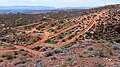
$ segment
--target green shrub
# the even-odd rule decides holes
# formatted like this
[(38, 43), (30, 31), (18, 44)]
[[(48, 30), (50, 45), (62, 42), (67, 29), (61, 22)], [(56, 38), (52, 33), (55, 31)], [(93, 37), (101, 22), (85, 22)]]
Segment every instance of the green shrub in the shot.
[(120, 39), (118, 39), (114, 40), (118, 43), (120, 43)]
[(64, 60), (66, 61), (70, 61), (74, 58), (71, 57), (68, 57)]
[(90, 51), (94, 50), (93, 49), (93, 47), (91, 46), (87, 49)]
[(85, 50), (80, 53), (85, 54), (88, 52), (88, 51), (89, 50)]
[(53, 48), (55, 47), (47, 46), (45, 47), (44, 47), (40, 50), (47, 51), (55, 49)]
[(65, 38), (64, 40), (63, 38), (62, 42), (66, 42)]
[(0, 46), (2, 46), (3, 45), (0, 41)]
[(61, 39), (65, 36), (61, 35), (58, 35), (57, 38), (59, 39)]
[(52, 41), (49, 39), (44, 42), (46, 43), (50, 43)]
[(86, 45), (81, 45), (80, 48), (84, 48), (85, 46)]
[(36, 46), (32, 49), (34, 50), (38, 50), (42, 48), (42, 46)]
[(85, 58), (85, 56), (81, 55), (79, 55), (79, 58)]
[(26, 58), (22, 59), (18, 60), (20, 61), (15, 61), (13, 64), (15, 65), (27, 63), (26, 62), (30, 60), (28, 59), (24, 59)]
[(113, 50), (119, 50), (120, 48), (116, 46), (115, 47), (114, 45)]
[(45, 41), (45, 43), (56, 44), (58, 42), (50, 39), (49, 39)]
[(6, 56), (6, 58), (7, 60), (11, 60), (18, 57), (15, 56), (10, 55)]
[(56, 54), (59, 53), (63, 53), (63, 50), (61, 49), (55, 49), (52, 51)]
[(109, 41), (114, 42), (120, 43), (120, 38), (115, 38), (117, 39), (112, 39)]
[(20, 52), (16, 51), (15, 50), (14, 55), (18, 55), (19, 53)]
[(72, 39), (74, 36), (75, 35), (72, 35), (68, 37), (68, 40)]
[(45, 52), (44, 56), (46, 57), (53, 56), (54, 52), (52, 51), (48, 51), (46, 52)]
[(26, 51), (23, 49), (18, 50), (21, 52), (22, 51)]
[(45, 28), (45, 26), (41, 26), (35, 29), (40, 30), (43, 28)]
[(88, 58), (89, 57), (95, 57), (95, 55), (93, 54), (89, 54)]
[(23, 28), (26, 30), (31, 30), (32, 28), (27, 26)]
[(95, 38), (93, 39), (99, 40), (99, 36), (97, 35), (92, 36)]
[(52, 57), (51, 60), (57, 60), (57, 58), (56, 57)]
[(8, 53), (1, 55), (2, 58), (6, 58), (7, 60), (11, 60), (17, 58), (17, 56), (9, 54), (10, 53)]
[(105, 49), (98, 49), (96, 50), (92, 53), (96, 56), (103, 57), (107, 57), (109, 54), (109, 52)]
[(0, 62), (3, 62), (2, 58), (1, 60), (0, 58)]

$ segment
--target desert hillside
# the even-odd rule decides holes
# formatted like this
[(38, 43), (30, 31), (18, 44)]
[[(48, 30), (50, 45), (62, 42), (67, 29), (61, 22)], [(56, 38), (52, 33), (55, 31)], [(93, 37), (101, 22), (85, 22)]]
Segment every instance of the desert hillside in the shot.
[(61, 11), (51, 12), (40, 14), (1, 14), (0, 17), (0, 66), (5, 67), (75, 67), (73, 66), (80, 67), (120, 67), (120, 4), (115, 4), (117, 5), (110, 5), (102, 7), (89, 9), (85, 10), (75, 10)]

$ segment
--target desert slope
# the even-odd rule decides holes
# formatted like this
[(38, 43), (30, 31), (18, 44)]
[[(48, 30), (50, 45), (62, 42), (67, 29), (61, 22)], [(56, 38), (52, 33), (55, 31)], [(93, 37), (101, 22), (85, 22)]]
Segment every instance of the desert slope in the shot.
[(24, 15), (16, 14), (0, 15), (1, 19), (0, 22), (0, 35), (1, 33), (0, 40), (0, 65), (4, 67), (17, 67), (21, 66), (22, 67), (26, 66), (39, 67), (45, 66), (48, 67), (52, 67), (56, 66), (61, 67), (72, 67), (74, 66), (79, 67), (84, 67), (88, 66), (93, 67), (100, 67), (98, 66), (107, 67), (112, 67), (117, 66), (119, 67), (120, 61), (120, 52), (119, 54), (120, 48), (120, 30), (119, 32), (120, 26), (120, 5), (118, 4), (116, 5), (110, 5), (103, 7), (90, 9), (88, 10), (81, 10), (81, 12), (72, 10), (67, 13), (66, 12), (66, 11), (57, 12), (53, 12), (53, 13), (49, 12), (44, 14), (22, 14)]

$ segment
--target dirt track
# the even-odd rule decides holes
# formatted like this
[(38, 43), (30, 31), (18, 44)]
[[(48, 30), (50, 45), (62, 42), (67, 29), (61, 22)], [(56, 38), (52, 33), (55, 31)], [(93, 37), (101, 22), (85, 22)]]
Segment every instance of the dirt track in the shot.
[[(19, 51), (17, 50), (23, 49), (28, 51), (32, 54), (36, 56), (36, 55), (40, 55), (44, 53), (41, 52), (32, 50), (32, 49), (27, 48), (23, 46), (21, 46), (15, 45), (13, 46), (17, 48), (14, 50), (6, 50), (0, 51), (0, 54), (8, 52)], [(8, 44), (8, 43), (0, 41), (1, 42), (4, 44)]]
[[(32, 48), (37, 45), (44, 46), (46, 45), (44, 45), (44, 41), (46, 41), (46, 40), (58, 35), (64, 32), (66, 32), (66, 31), (71, 29), (79, 25), (79, 23), (78, 23), (76, 24), (75, 24), (63, 30), (58, 32), (58, 33), (51, 35), (45, 35), (43, 39), (39, 41), (38, 41), (35, 43), (31, 45), (26, 47), (22, 46), (14, 45), (16, 48), (16, 50), (10, 50), (0, 51), (0, 53), (8, 52), (11, 51), (9, 52), (14, 51), (16, 51), (22, 48), (23, 49), (24, 49), (35, 55), (41, 55), (42, 53), (38, 51), (31, 50), (30, 48)], [(72, 42), (76, 39), (81, 35), (82, 35), (88, 31), (90, 28), (91, 30), (91, 28), (95, 23), (96, 25), (96, 21), (99, 17), (100, 16), (104, 13), (108, 11), (103, 11), (101, 12), (99, 13), (101, 14), (97, 14), (97, 16), (91, 19), (91, 20), (87, 26), (82, 30), (84, 31), (82, 31), (77, 35), (70, 40), (67, 41), (63, 43), (57, 44), (58, 45), (54, 44), (50, 45), (50, 44), (48, 45), (55, 47), (61, 47), (66, 45)], [(1, 42), (5, 44), (9, 44), (8, 43), (0, 41)], [(45, 23), (38, 25), (37, 26), (37, 27), (44, 24)], [(47, 29), (50, 24), (46, 27)], [(82, 20), (81, 18), (80, 21)], [(25, 24), (25, 26), (26, 26), (26, 25)]]
[[(88, 31), (96, 22), (96, 21), (99, 17), (100, 16), (104, 13), (108, 11), (101, 11), (99, 15), (98, 13), (97, 16), (91, 19), (91, 21), (84, 29), (84, 30), (80, 32), (80, 33), (70, 40), (66, 41), (68, 42), (61, 43), (56, 45), (57, 44), (51, 44), (50, 47), (51, 45), (55, 47), (59, 47), (63, 46), (72, 42), (81, 35), (82, 35)], [(41, 40), (29, 46), (28, 47), (28, 48), (32, 48), (37, 45), (44, 46), (46, 45), (44, 45), (44, 41), (45, 41), (49, 39), (62, 33), (68, 30), (70, 30), (70, 29), (75, 27), (79, 25), (79, 23), (77, 24), (75, 24), (57, 33), (49, 36), (43, 36), (45, 37)], [(80, 22), (82, 19), (79, 21)]]

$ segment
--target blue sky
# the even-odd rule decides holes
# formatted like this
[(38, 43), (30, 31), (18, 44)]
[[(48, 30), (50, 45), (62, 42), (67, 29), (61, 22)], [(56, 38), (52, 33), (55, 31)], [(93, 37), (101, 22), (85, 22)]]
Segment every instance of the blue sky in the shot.
[(21, 5), (24, 6), (22, 5), (27, 6), (46, 6), (61, 7), (93, 7), (106, 5), (111, 4), (120, 4), (120, 0), (0, 0), (0, 6), (17, 6)]

